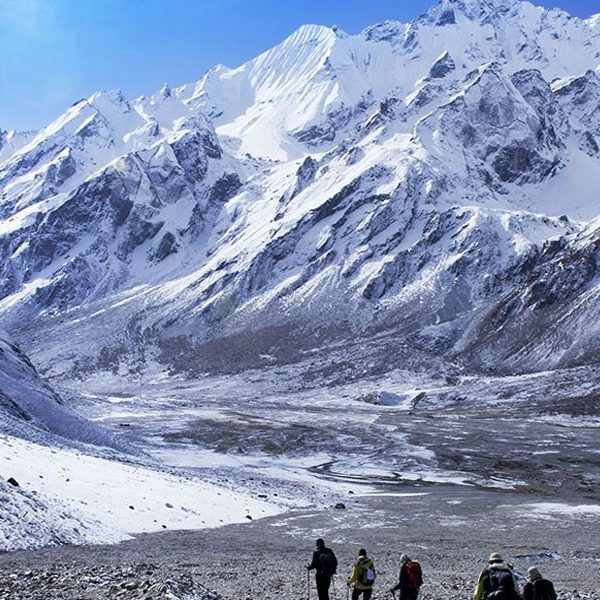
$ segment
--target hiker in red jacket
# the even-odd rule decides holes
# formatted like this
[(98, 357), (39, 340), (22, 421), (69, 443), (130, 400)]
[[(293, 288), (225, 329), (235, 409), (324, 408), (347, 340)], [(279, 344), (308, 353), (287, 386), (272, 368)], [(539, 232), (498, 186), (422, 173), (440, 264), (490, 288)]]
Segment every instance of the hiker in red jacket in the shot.
[(399, 576), (399, 582), (395, 587), (390, 590), (394, 595), (396, 591), (400, 590), (399, 600), (417, 600), (419, 590), (422, 584), (422, 572), (419, 562), (413, 561), (407, 554), (402, 554), (400, 560), (401, 566)]

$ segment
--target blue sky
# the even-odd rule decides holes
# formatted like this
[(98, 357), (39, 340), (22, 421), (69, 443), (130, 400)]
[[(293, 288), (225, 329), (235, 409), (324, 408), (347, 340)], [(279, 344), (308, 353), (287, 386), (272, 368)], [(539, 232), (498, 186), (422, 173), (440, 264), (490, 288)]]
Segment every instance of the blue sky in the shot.
[[(130, 98), (153, 92), (165, 82), (176, 85), (199, 79), (204, 72), (216, 63), (237, 66), (282, 40), (301, 24), (310, 23), (338, 26), (353, 34), (368, 25), (388, 19), (411, 20), (433, 4), (435, 0), (110, 0), (0, 0), (0, 129), (41, 127), (60, 114), (73, 102), (98, 90), (119, 88)], [(578, 16), (586, 16), (600, 9), (595, 0), (538, 0), (539, 5), (558, 6)]]

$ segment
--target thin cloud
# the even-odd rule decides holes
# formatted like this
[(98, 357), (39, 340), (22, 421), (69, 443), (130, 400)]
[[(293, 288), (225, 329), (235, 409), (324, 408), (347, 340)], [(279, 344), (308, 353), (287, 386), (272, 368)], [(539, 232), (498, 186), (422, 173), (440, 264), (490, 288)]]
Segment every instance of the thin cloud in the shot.
[(50, 0), (0, 0), (0, 21), (5, 28), (14, 28), (27, 33), (32, 34), (43, 32), (54, 20), (54, 3)]

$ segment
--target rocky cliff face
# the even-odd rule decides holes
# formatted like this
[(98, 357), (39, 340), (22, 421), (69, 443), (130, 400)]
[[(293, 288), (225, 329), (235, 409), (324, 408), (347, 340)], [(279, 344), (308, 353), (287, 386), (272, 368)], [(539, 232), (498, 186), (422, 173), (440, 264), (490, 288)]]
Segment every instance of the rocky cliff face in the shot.
[(597, 19), (577, 20), (564, 13), (510, 0), (443, 0), (411, 24), (386, 22), (352, 37), (339, 30), (307, 25), (275, 48), (236, 69), (217, 67), (198, 82), (173, 90), (166, 86), (151, 97), (129, 101), (116, 92), (97, 94), (72, 106), (63, 116), (16, 149), (0, 148), (0, 313), (8, 327), (19, 332), (42, 363), (73, 372), (92, 369), (140, 370), (157, 360), (173, 370), (210, 370), (215, 347), (231, 365), (261, 365), (261, 357), (289, 362), (311, 348), (343, 339), (370, 338), (389, 330), (412, 347), (483, 368), (530, 369), (595, 361), (598, 335), (583, 323), (596, 311), (599, 160), (600, 38)]

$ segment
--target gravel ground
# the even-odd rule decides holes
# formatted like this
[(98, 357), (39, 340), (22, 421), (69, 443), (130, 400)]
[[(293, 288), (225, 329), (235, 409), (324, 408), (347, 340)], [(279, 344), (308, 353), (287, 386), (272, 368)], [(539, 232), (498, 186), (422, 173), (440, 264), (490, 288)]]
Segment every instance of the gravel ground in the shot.
[[(422, 563), (425, 581), (420, 598), (424, 600), (468, 599), (489, 552), (500, 551), (522, 572), (535, 563), (554, 583), (562, 599), (589, 598), (600, 600), (600, 517), (593, 504), (569, 517), (559, 514), (537, 514), (528, 507), (536, 502), (548, 502), (548, 497), (451, 487), (389, 487), (375, 497), (348, 493), (345, 509), (294, 512), (245, 524), (204, 531), (176, 531), (145, 535), (115, 546), (45, 548), (37, 551), (0, 554), (0, 599), (5, 600), (139, 598), (262, 600), (306, 600), (308, 596), (306, 568), (316, 537), (322, 536), (337, 553), (340, 565), (336, 583), (336, 597), (341, 600), (346, 597), (345, 579), (359, 547), (365, 546), (376, 563), (378, 574), (373, 600), (391, 597), (388, 591), (397, 578), (399, 553), (406, 552)], [(553, 555), (534, 561), (529, 555)], [(316, 598), (313, 578), (309, 597)]]

